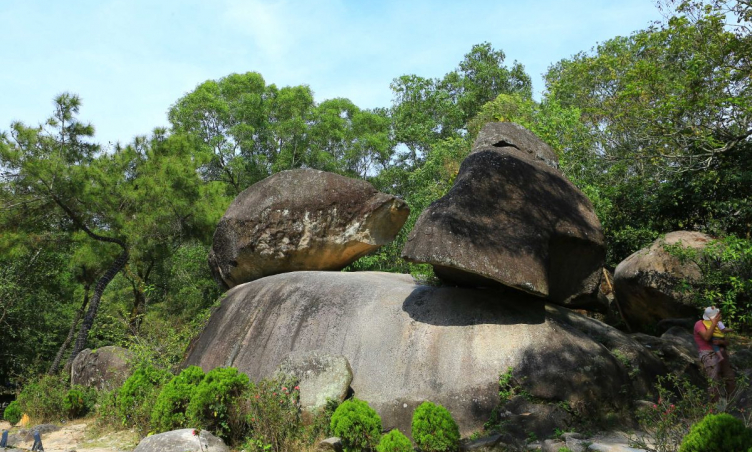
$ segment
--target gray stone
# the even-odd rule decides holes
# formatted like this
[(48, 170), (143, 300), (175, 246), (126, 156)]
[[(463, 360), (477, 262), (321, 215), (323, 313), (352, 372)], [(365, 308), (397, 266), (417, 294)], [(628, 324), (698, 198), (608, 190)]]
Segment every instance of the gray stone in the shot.
[(699, 310), (692, 302), (692, 298), (690, 294), (681, 290), (683, 282), (692, 283), (702, 278), (699, 266), (691, 261), (682, 262), (665, 250), (664, 246), (681, 244), (684, 248), (702, 250), (712, 239), (708, 236), (699, 232), (677, 231), (668, 234), (663, 238), (657, 240), (649, 247), (635, 252), (618, 265), (614, 274), (614, 282), (616, 294), (626, 319), (632, 328), (641, 331), (652, 330), (662, 319), (692, 317), (697, 318)]
[(473, 150), (496, 148), (511, 148), (517, 152), (523, 153), (527, 153), (529, 157), (541, 161), (552, 168), (559, 169), (558, 158), (554, 150), (533, 133), (519, 124), (508, 122), (491, 122), (484, 125), (473, 144)]
[(566, 447), (566, 443), (560, 440), (548, 439), (542, 442), (541, 452), (559, 452), (561, 449)]
[(672, 327), (660, 337), (653, 336), (642, 333), (633, 333), (632, 338), (647, 348), (664, 363), (666, 367), (672, 374), (688, 378), (695, 385), (702, 386), (706, 385), (706, 379), (699, 364), (697, 348), (692, 334), (680, 327)]
[(323, 451), (343, 452), (344, 449), (340, 438), (336, 437), (332, 437), (320, 441), (316, 450)]
[(114, 346), (106, 346), (95, 350), (87, 349), (80, 352), (73, 361), (71, 368), (71, 384), (95, 388), (99, 390), (112, 390), (121, 386), (131, 373), (132, 369), (131, 363), (132, 353), (126, 349)]
[[(454, 185), (445, 196), (431, 204), (419, 217), (402, 251), (402, 257), (411, 262), (432, 264), (438, 277), (456, 284), (474, 286), (506, 286), (548, 299), (552, 302), (570, 307), (588, 308), (603, 305), (597, 298), (605, 257), (605, 240), (600, 223), (588, 198), (556, 169), (535, 156), (546, 152), (528, 149), (528, 140), (512, 141), (513, 134), (499, 135), (504, 146), (490, 145), (501, 128), (519, 128), (511, 124), (491, 124), (486, 126), (472, 153), (463, 161)], [(537, 149), (547, 146), (539, 140)]]
[(279, 366), (277, 373), (294, 376), (299, 382), (301, 407), (304, 412), (304, 421), (312, 421), (312, 415), (322, 411), (330, 400), (340, 403), (345, 400), (353, 378), (353, 373), (347, 358), (341, 355), (332, 355), (315, 351), (289, 355)]
[[(644, 347), (612, 327), (523, 293), (420, 285), (408, 275), (373, 272), (295, 272), (268, 277), (231, 289), (189, 352), (185, 365), (198, 365), (206, 371), (219, 366), (234, 366), (254, 380), (270, 377), (288, 354), (312, 351), (344, 355), (352, 367), (354, 396), (367, 401), (381, 415), (384, 428), (396, 428), (409, 433), (413, 410), (425, 400), (441, 404), (453, 414), (465, 436), (481, 428), (498, 402), (498, 376), (511, 366), (522, 385), (531, 395), (545, 400), (565, 401), (586, 411), (588, 407), (627, 404), (651, 386), (653, 376), (666, 370)], [(637, 370), (635, 376), (612, 354), (611, 350), (623, 350)]]
[(216, 437), (211, 433), (205, 430), (185, 429), (181, 429), (149, 436), (143, 439), (134, 450), (133, 452), (229, 452), (229, 449), (220, 438)]
[(300, 169), (277, 173), (251, 186), (236, 197), (218, 224), (209, 256), (209, 265), (216, 279), (225, 289), (266, 276), (293, 271), (318, 270), (340, 270), (364, 255), (392, 241), (409, 215), (407, 204), (396, 197), (378, 192), (367, 182), (311, 169)]

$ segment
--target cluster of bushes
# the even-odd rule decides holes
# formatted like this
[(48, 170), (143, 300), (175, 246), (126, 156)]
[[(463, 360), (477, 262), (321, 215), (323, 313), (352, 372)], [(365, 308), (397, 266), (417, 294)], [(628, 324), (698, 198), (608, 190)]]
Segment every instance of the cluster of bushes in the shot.
[[(201, 428), (211, 431), (234, 445), (241, 445), (247, 451), (270, 451), (301, 450), (327, 434), (341, 437), (346, 452), (373, 450), (380, 452), (413, 452), (412, 442), (397, 429), (383, 435), (380, 416), (364, 401), (353, 398), (338, 406), (333, 402), (308, 425), (304, 426), (300, 417), (299, 390), (296, 380), (285, 377), (253, 383), (235, 368), (217, 368), (205, 374), (199, 367), (191, 366), (176, 375), (149, 365), (142, 365), (116, 390), (99, 392), (81, 387), (70, 387), (69, 382), (59, 376), (44, 376), (29, 382), (4, 412), (4, 418), (16, 424), (24, 412), (38, 423), (78, 418), (96, 409), (98, 423), (137, 428), (143, 435), (185, 428)], [(458, 426), (447, 409), (426, 401), (415, 409), (412, 422), (412, 435), (416, 445), (423, 452), (458, 451), (460, 437)]]

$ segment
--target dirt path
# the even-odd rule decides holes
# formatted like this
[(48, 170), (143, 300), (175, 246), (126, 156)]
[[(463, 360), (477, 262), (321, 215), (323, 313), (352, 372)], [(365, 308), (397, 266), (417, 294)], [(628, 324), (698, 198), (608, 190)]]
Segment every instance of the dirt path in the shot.
[[(135, 432), (129, 430), (109, 433), (94, 439), (86, 420), (70, 422), (64, 425), (58, 431), (42, 434), (42, 442), (46, 452), (67, 452), (71, 451), (84, 452), (129, 452), (137, 445), (139, 438)], [(25, 441), (21, 441), (13, 445), (22, 449), (30, 449), (34, 443), (32, 439)], [(0, 420), (0, 430), (10, 429), (10, 424)], [(18, 434), (20, 428), (14, 428), (10, 430), (11, 435)]]

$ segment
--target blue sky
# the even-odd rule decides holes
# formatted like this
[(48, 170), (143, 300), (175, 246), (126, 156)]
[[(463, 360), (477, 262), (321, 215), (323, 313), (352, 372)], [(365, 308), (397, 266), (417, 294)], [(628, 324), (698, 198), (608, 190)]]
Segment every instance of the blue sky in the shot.
[(549, 65), (618, 35), (627, 35), (662, 18), (652, 0), (635, 0), (453, 1), (290, 0), (286, 1), (236, 0), (57, 0), (53, 1), (0, 0), (0, 130), (7, 130), (13, 120), (36, 125), (52, 113), (52, 97), (65, 91), (79, 94), (83, 101), (80, 118), (94, 123), (99, 143), (129, 142), (134, 136), (148, 134), (154, 127), (167, 125), (166, 113), (170, 106), (199, 83), (235, 72), (257, 71), (277, 86), (308, 84), (314, 92), (316, 101), (345, 96), (362, 108), (385, 107), (391, 104), (390, 80), (406, 73), (438, 78), (455, 68), (472, 45), (486, 41), (506, 53), (508, 63), (520, 61), (532, 77), (536, 99), (544, 88), (541, 76)]

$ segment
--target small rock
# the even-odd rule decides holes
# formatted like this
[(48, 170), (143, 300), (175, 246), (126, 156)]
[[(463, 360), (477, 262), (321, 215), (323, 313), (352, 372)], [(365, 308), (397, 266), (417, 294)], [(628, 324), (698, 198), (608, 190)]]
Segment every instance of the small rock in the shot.
[(229, 449), (220, 438), (216, 437), (211, 433), (205, 430), (198, 431), (194, 429), (181, 429), (154, 435), (145, 438), (141, 441), (133, 452), (229, 452)]
[(320, 441), (317, 447), (317, 450), (322, 451), (326, 451), (343, 452), (343, 446), (340, 438), (336, 437), (331, 437)]
[(560, 440), (548, 439), (543, 442), (543, 443), (541, 448), (542, 452), (559, 452), (559, 450), (566, 447), (566, 443)]

